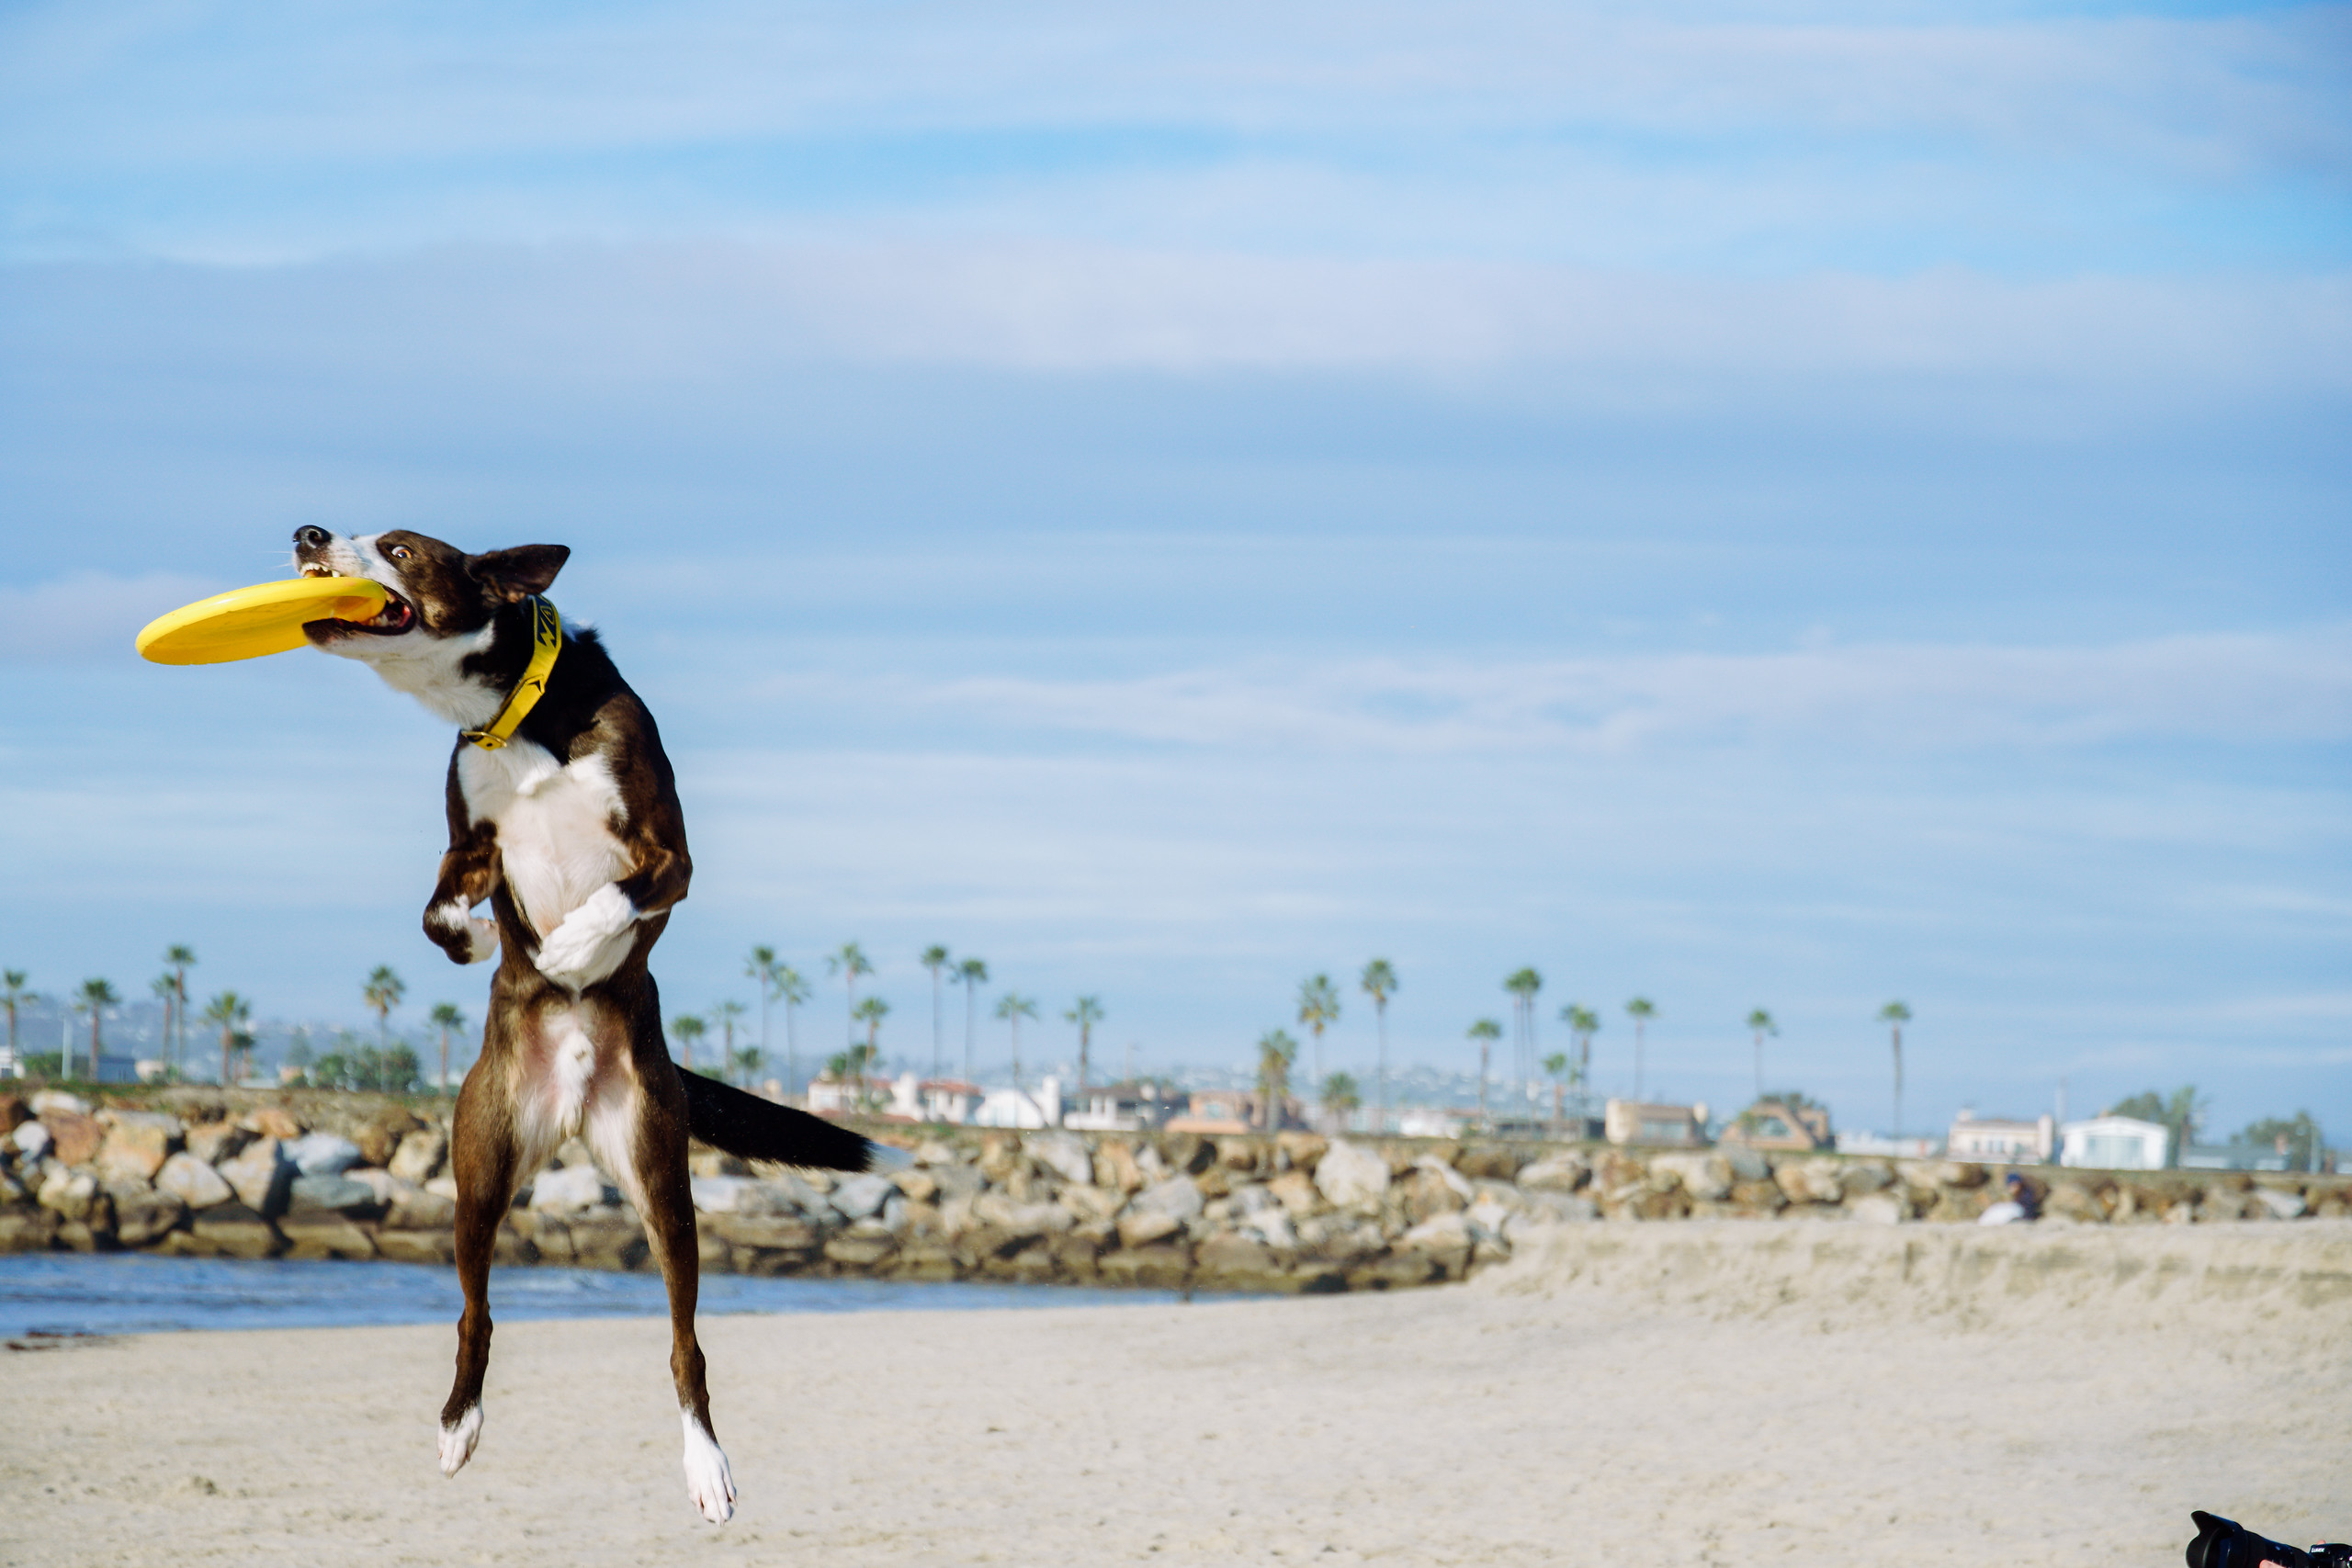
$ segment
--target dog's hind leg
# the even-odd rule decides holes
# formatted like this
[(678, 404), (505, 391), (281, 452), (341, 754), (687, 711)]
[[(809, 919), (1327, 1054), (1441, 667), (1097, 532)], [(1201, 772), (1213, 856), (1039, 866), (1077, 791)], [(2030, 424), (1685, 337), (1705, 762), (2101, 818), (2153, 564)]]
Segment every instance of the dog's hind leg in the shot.
[(456, 1378), (439, 1420), (438, 1460), (445, 1476), (453, 1477), (473, 1453), (482, 1427), (481, 1394), (492, 1329), (487, 1290), (497, 1232), (513, 1195), (519, 1159), (505, 1075), (480, 1063), (466, 1081), (454, 1115), (451, 1164), (458, 1192), (455, 1229), (455, 1258), (465, 1303), (459, 1323)]
[(592, 1105), (589, 1116), (590, 1140), (612, 1168), (628, 1154), (626, 1183), (644, 1222), (649, 1244), (667, 1286), (673, 1329), (672, 1366), (684, 1427), (684, 1463), (689, 1496), (705, 1518), (717, 1525), (731, 1518), (736, 1494), (728, 1461), (713, 1433), (703, 1355), (695, 1333), (699, 1255), (689, 1172), (687, 1106), (678, 1070), (662, 1043), (658, 1005), (650, 976), (629, 1019), (632, 1077), (625, 1102)]

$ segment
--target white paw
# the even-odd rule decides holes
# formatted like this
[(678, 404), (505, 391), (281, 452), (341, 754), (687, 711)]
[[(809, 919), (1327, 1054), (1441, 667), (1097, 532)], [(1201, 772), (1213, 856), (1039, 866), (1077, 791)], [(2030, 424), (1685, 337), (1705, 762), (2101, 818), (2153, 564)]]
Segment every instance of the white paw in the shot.
[(610, 976), (626, 958), (633, 942), (637, 911), (617, 886), (607, 883), (570, 914), (541, 942), (535, 964), (549, 980), (576, 991)]
[(684, 1412), (684, 1464), (690, 1498), (708, 1523), (724, 1524), (731, 1517), (736, 1491), (726, 1457), (713, 1438), (689, 1412)]
[(499, 948), (499, 929), (495, 921), (482, 919), (469, 918), (468, 921), (468, 931), (470, 942), (469, 963), (478, 964), (494, 957)]
[(483, 1409), (479, 1402), (469, 1406), (454, 1426), (444, 1426), (438, 1433), (438, 1452), (440, 1467), (446, 1477), (453, 1477), (469, 1461), (478, 1443), (483, 1424)]

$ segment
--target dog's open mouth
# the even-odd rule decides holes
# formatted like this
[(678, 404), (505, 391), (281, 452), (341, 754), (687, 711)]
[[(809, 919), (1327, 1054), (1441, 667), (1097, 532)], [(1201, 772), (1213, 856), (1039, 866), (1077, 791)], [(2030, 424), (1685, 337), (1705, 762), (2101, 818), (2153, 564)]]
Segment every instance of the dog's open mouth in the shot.
[[(397, 636), (415, 626), (417, 618), (414, 607), (395, 591), (386, 588), (387, 598), (382, 609), (373, 617), (361, 621), (329, 618), (305, 624), (305, 631), (315, 637), (354, 635)], [(339, 576), (344, 575), (316, 567), (305, 567), (303, 572), (305, 577)]]

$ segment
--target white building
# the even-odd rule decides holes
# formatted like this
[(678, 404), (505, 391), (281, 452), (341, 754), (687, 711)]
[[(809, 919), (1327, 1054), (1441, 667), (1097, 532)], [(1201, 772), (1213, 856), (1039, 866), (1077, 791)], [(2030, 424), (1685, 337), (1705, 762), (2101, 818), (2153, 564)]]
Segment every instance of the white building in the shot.
[(889, 1112), (914, 1122), (958, 1125), (970, 1123), (985, 1095), (979, 1086), (955, 1079), (919, 1080), (912, 1072), (902, 1073), (891, 1087)]
[(1061, 1125), (1065, 1108), (1058, 1077), (1048, 1075), (1035, 1089), (1005, 1088), (987, 1089), (971, 1122), (978, 1126), (1034, 1129)]
[(1130, 1082), (1109, 1085), (1089, 1085), (1075, 1090), (1060, 1124), (1069, 1129), (1105, 1132), (1135, 1132), (1158, 1128), (1173, 1108), (1175, 1096), (1162, 1096), (1157, 1084)]
[(2066, 1123), (2061, 1131), (2062, 1147), (2060, 1162), (2063, 1166), (2103, 1169), (2158, 1169), (2166, 1167), (2170, 1135), (2169, 1130), (2159, 1124), (2120, 1116), (2104, 1116)]
[(1976, 1117), (1972, 1109), (1962, 1108), (1951, 1124), (1946, 1139), (1946, 1157), (1955, 1160), (1985, 1163), (2047, 1163), (2057, 1147), (2055, 1119), (2047, 1113), (2033, 1121)]

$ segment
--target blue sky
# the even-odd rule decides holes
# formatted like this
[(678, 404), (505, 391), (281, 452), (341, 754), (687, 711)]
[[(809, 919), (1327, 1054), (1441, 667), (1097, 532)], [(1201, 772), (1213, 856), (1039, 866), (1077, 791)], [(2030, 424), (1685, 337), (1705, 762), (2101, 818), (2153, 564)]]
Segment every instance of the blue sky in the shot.
[[(604, 627), (662, 722), (688, 807), (698, 879), (656, 959), (673, 1007), (740, 995), (739, 953), (765, 940), (801, 963), (852, 937), (883, 959), (890, 1048), (928, 1055), (925, 942), (976, 953), (1052, 1015), (1091, 990), (1147, 1064), (1242, 1061), (1306, 974), (1394, 960), (1398, 1055), (1460, 1066), (1508, 969), (1539, 966), (1547, 1021), (1569, 999), (1601, 1006), (1600, 1087), (1631, 1087), (1623, 998), (1653, 995), (1652, 1085), (1726, 1104), (1748, 1089), (1747, 1010), (1780, 1016), (1771, 1077), (1826, 1097), (1848, 1125), (1885, 1125), (1884, 999), (1912, 1005), (1910, 1119), (2085, 1105), (2194, 1080), (2224, 1126), (2301, 1106), (2352, 1127), (2352, 617), (2346, 528), (2352, 492), (2352, 8), (1603, 5), (1418, 7), (798, 6), (12, 8), (0, 28), (0, 643), (11, 699), (0, 726), (1, 959), (55, 989), (95, 973), (137, 991), (172, 940), (274, 1013), (356, 1021), (358, 976), (393, 961), (417, 999), (477, 1003), (486, 976), (443, 965), (414, 924), (431, 877), (446, 737), (358, 671), (303, 655), (198, 671), (141, 666), (129, 633), (163, 608), (278, 570), (292, 526), (418, 527), (476, 548), (547, 538), (575, 547), (558, 603)], [(1367, 1059), (1370, 1020), (1351, 989), (1330, 1063)]]

